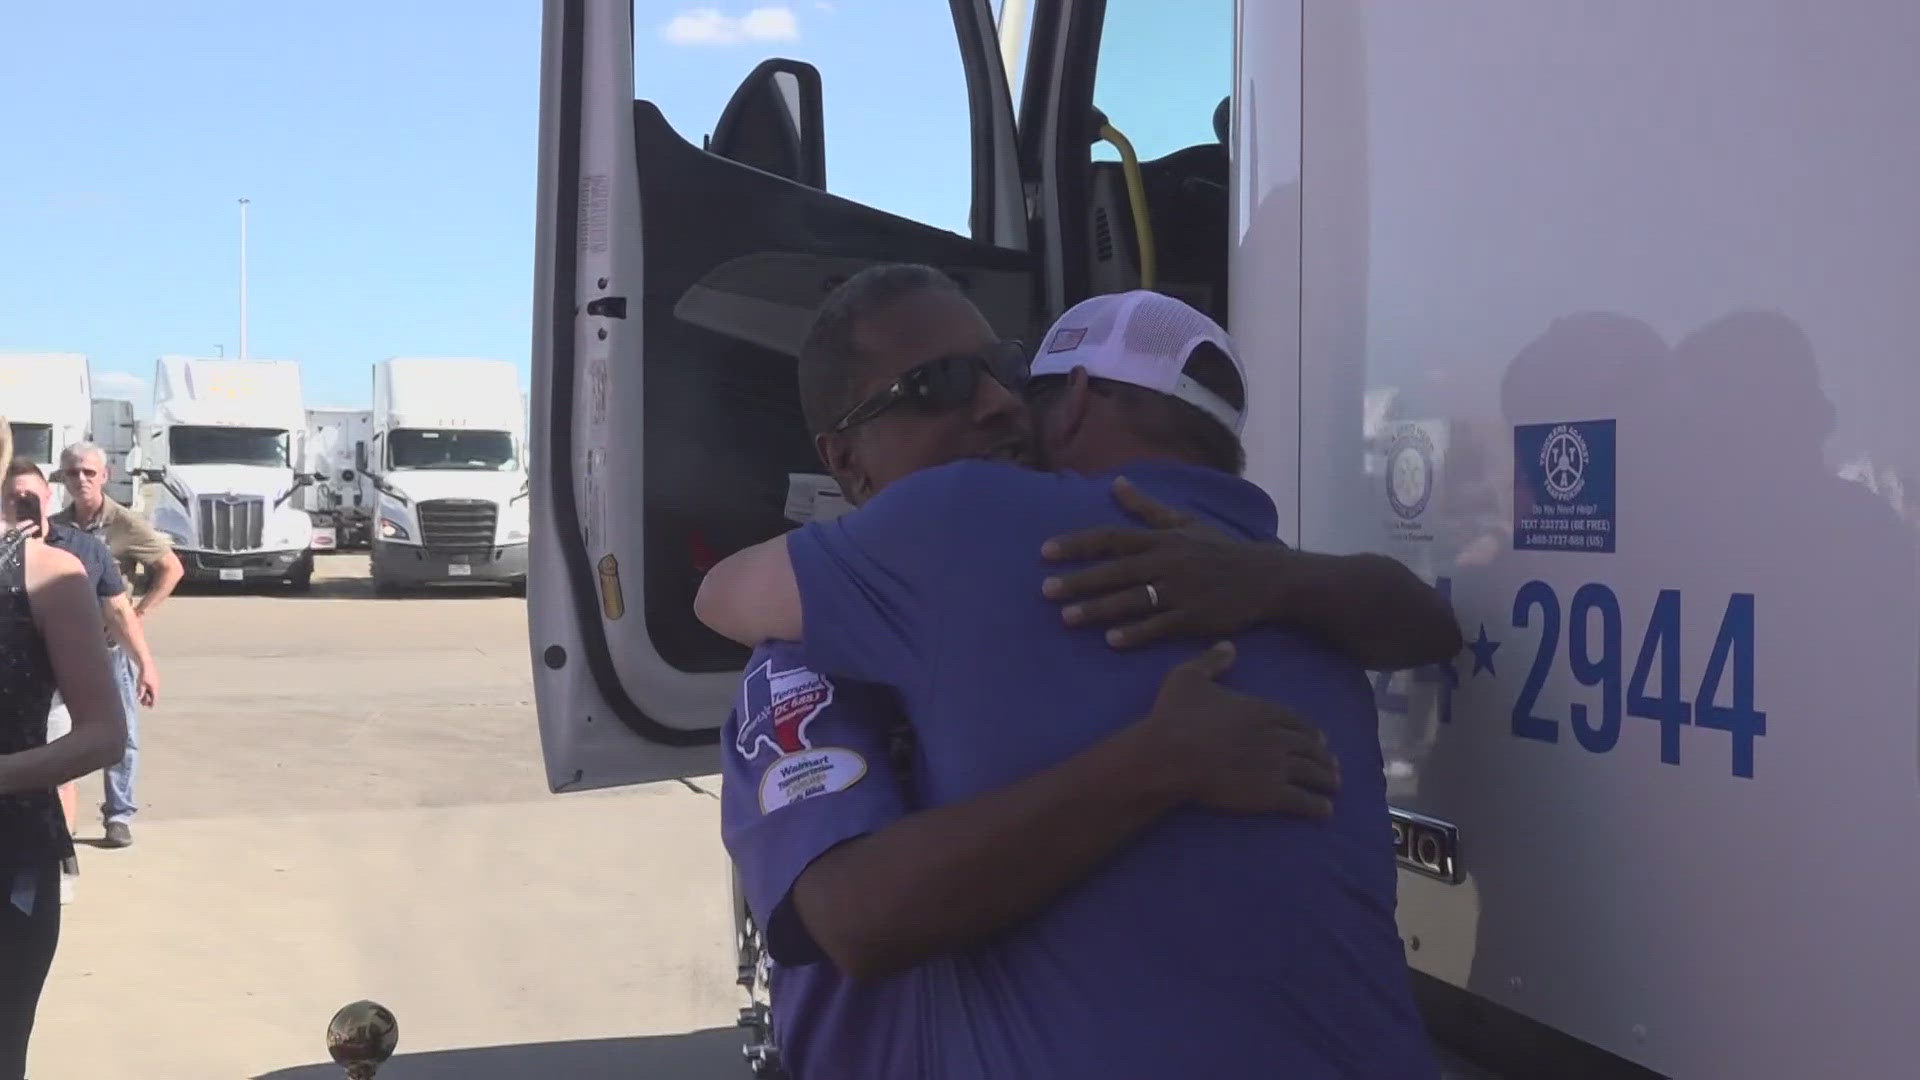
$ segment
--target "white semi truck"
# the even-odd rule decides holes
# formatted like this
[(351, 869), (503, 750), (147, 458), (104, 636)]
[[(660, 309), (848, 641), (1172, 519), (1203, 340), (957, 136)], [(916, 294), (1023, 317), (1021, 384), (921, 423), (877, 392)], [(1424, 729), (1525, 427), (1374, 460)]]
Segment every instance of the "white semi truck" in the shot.
[(146, 512), (153, 525), (170, 537), (191, 582), (280, 581), (299, 591), (309, 588), (312, 575), (312, 518), (294, 502), (297, 492), (313, 478), (295, 466), (303, 460), (307, 425), (298, 364), (294, 361), (215, 359), (163, 356), (156, 362), (152, 418), (141, 476), (146, 482)]
[[(91, 422), (90, 371), (86, 355), (69, 353), (0, 353), (0, 415), (6, 416), (12, 433), (15, 456), (32, 460), (51, 476), (63, 447), (87, 439)], [(65, 505), (67, 498), (64, 488), (55, 483), (53, 496), (54, 510)]]
[[(954, 35), (971, 88), (973, 216), (967, 236), (892, 216), (821, 191), (818, 74), (790, 62), (755, 74), (734, 102), (790, 139), (690, 144), (635, 89), (626, 0), (546, 0), (532, 422), (539, 460), (528, 622), (549, 785), (571, 791), (710, 771), (741, 654), (701, 630), (688, 608), (706, 561), (787, 528), (788, 476), (814, 472), (790, 362), (820, 296), (850, 272), (879, 261), (931, 262), (954, 274), (1003, 335), (1026, 336), (1089, 292), (1144, 285), (1183, 296), (1227, 322), (1250, 366), (1249, 473), (1276, 498), (1283, 538), (1312, 550), (1391, 552), (1448, 591), (1471, 647), (1450, 663), (1378, 680), (1407, 958), (1433, 1038), (1456, 1058), (1503, 1077), (1911, 1077), (1920, 908), (1920, 580), (1913, 487), (1920, 468), (1912, 299), (1920, 290), (1920, 151), (1911, 138), (1920, 8), (1906, 0), (1730, 0), (1599, 4), (1576, 0), (1259, 0), (1181, 6), (1154, 0), (1031, 0), (1020, 23), (998, 27), (989, 0), (951, 0)], [(1148, 128), (1158, 133), (1149, 161), (1089, 148)]]
[(137, 487), (134, 473), (140, 466), (141, 425), (133, 401), (115, 398), (94, 398), (91, 403), (90, 439), (106, 454), (109, 475), (106, 490), (107, 495), (124, 506), (136, 508)]
[(371, 567), (375, 591), (387, 594), (403, 587), (453, 582), (495, 582), (518, 592), (525, 588), (530, 512), (522, 399), (517, 368), (503, 360), (415, 357), (386, 359), (374, 365), (372, 427), (361, 469), (375, 489)]
[(317, 478), (300, 492), (300, 504), (314, 519), (316, 540), (330, 532), (333, 545), (345, 549), (369, 545), (375, 495), (370, 478), (360, 468), (373, 434), (371, 409), (319, 408), (307, 410), (305, 471)]

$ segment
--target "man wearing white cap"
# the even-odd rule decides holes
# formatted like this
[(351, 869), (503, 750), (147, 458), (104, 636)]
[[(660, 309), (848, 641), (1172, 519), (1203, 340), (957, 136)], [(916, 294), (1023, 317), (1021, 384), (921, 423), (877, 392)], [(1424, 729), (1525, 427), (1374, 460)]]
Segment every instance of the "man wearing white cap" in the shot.
[[(1093, 1077), (1171, 1075), (1433, 1077), (1393, 918), (1395, 882), (1372, 697), (1362, 666), (1302, 629), (1260, 626), (1267, 582), (1242, 580), (1253, 600), (1227, 646), (1170, 639), (1122, 653), (1088, 630), (1068, 630), (1041, 591), (1042, 546), (1064, 533), (1124, 524), (1110, 491), (1122, 473), (1160, 501), (1242, 543), (1274, 542), (1275, 510), (1263, 491), (1238, 477), (1245, 379), (1229, 338), (1205, 317), (1173, 299), (1145, 293), (1095, 298), (1066, 313), (1042, 341), (1028, 381), (957, 292), (869, 329), (855, 351), (886, 362), (836, 384), (802, 353), (802, 393), (824, 457), (860, 509), (741, 552), (710, 572), (697, 609), (716, 631), (761, 647), (803, 639), (808, 669), (753, 668), (728, 732), (722, 826), (778, 961), (799, 965), (822, 953), (853, 979), (817, 997), (822, 1028), (869, 1031), (866, 1063), (915, 1075)], [(1190, 734), (1151, 723), (1183, 663), (1318, 725), (1344, 770), (1328, 816), (1282, 816), (1260, 730), (1196, 716)], [(885, 764), (855, 728), (822, 719), (840, 683), (889, 687), (907, 711), (916, 742), (910, 795), (886, 788)], [(1002, 460), (1022, 424), (1000, 403), (1015, 387), (1027, 389), (1048, 474)], [(1156, 579), (1109, 596), (1147, 624), (1169, 607)], [(1218, 737), (1229, 728), (1246, 741), (1241, 765)], [(913, 865), (891, 877), (849, 866)], [(860, 424), (896, 424), (861, 444)], [(1000, 800), (961, 829), (957, 815)]]

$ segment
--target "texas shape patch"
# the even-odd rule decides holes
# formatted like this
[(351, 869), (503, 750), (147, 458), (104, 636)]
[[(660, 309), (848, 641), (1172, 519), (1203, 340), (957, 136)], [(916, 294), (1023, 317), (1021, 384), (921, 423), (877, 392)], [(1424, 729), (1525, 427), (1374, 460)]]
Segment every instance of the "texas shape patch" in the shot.
[(780, 755), (762, 773), (758, 798), (763, 814), (815, 796), (844, 790), (863, 778), (867, 767), (864, 757), (855, 751), (844, 747), (814, 747), (808, 734), (809, 725), (834, 701), (834, 685), (828, 677), (802, 666), (775, 671), (771, 658), (749, 672), (744, 679), (736, 748), (749, 762), (769, 748)]

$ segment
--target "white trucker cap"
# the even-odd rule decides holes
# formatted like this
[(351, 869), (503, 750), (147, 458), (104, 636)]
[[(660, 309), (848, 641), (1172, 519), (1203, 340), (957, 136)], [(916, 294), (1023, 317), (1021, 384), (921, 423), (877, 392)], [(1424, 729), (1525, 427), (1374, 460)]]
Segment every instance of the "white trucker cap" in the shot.
[(1090, 376), (1136, 385), (1187, 402), (1218, 420), (1238, 437), (1244, 425), (1244, 412), (1184, 373), (1193, 349), (1206, 342), (1216, 346), (1232, 361), (1245, 398), (1245, 370), (1227, 333), (1207, 316), (1178, 299), (1154, 291), (1136, 290), (1087, 298), (1062, 315), (1046, 335), (1030, 369), (1033, 376), (1068, 375), (1076, 367), (1085, 367)]

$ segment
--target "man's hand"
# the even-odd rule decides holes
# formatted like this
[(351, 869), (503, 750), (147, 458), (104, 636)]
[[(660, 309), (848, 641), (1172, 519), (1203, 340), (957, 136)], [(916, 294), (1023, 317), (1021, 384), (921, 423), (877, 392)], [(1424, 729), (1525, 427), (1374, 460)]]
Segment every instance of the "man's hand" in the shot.
[(1062, 614), (1069, 626), (1108, 625), (1107, 642), (1115, 648), (1133, 647), (1173, 636), (1226, 636), (1266, 622), (1305, 630), (1368, 669), (1389, 671), (1448, 661), (1464, 644), (1447, 597), (1392, 557), (1376, 554), (1333, 555), (1295, 550), (1277, 542), (1239, 542), (1183, 513), (1154, 501), (1122, 477), (1113, 483), (1116, 501), (1150, 528), (1099, 527), (1052, 539), (1042, 546), (1043, 556), (1054, 561), (1110, 559), (1086, 570), (1048, 578), (1042, 585), (1045, 596), (1067, 602)]
[(1174, 777), (1183, 798), (1215, 810), (1233, 813), (1279, 813), (1308, 818), (1325, 818), (1332, 814), (1331, 796), (1340, 790), (1339, 765), (1328, 750), (1324, 734), (1279, 705), (1226, 689), (1215, 681), (1234, 661), (1235, 649), (1223, 641), (1197, 657), (1173, 669), (1164, 680), (1151, 712), (1141, 724), (1162, 766)]
[(140, 672), (137, 683), (137, 695), (140, 705), (144, 708), (152, 708), (156, 705), (159, 688), (159, 681), (156, 672), (147, 667), (143, 667)]
[(1148, 527), (1102, 526), (1051, 539), (1043, 547), (1043, 556), (1054, 561), (1110, 560), (1088, 569), (1045, 579), (1042, 592), (1053, 600), (1070, 601), (1061, 613), (1069, 627), (1112, 624), (1105, 637), (1116, 648), (1135, 647), (1168, 637), (1193, 635), (1224, 636), (1246, 629), (1267, 618), (1276, 559), (1288, 554), (1284, 546), (1237, 541), (1218, 530), (1154, 500), (1122, 476), (1112, 486), (1117, 502)]

